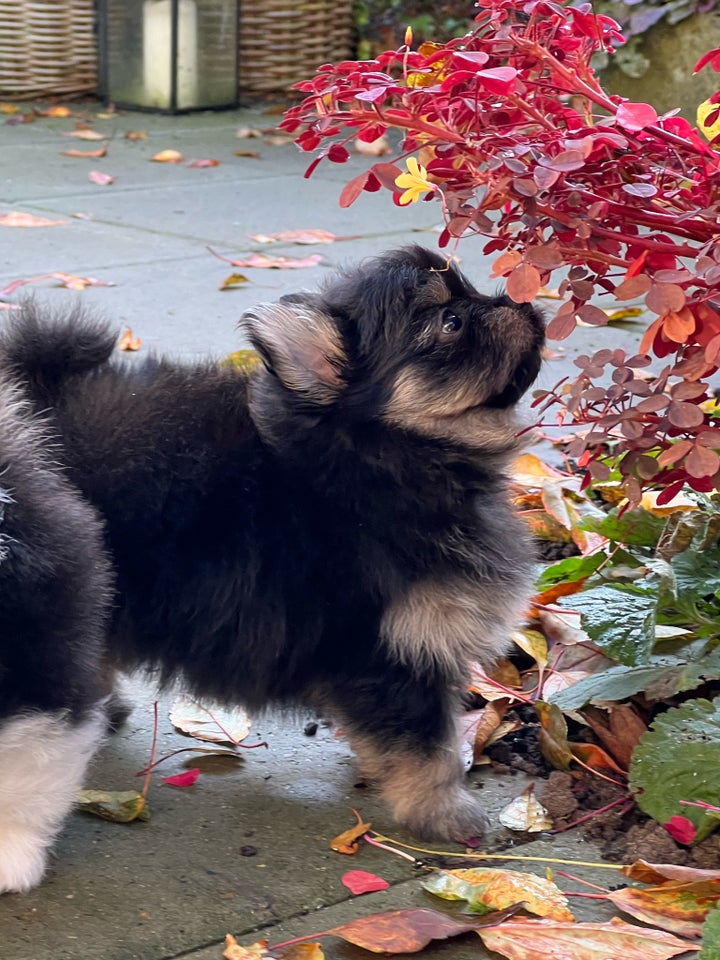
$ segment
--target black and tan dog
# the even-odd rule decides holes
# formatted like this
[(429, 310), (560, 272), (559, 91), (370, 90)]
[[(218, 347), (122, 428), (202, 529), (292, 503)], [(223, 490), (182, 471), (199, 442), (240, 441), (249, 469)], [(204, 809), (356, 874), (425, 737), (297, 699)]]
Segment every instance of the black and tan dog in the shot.
[[(147, 668), (165, 682), (179, 680), (198, 696), (259, 707), (313, 703), (341, 721), (366, 777), (376, 781), (398, 820), (426, 838), (461, 839), (481, 834), (486, 820), (479, 801), (465, 788), (456, 745), (457, 718), (469, 661), (493, 662), (526, 601), (532, 551), (506, 497), (504, 470), (517, 445), (513, 407), (538, 373), (543, 336), (542, 320), (531, 307), (481, 295), (438, 255), (415, 247), (386, 254), (336, 278), (319, 294), (300, 294), (252, 308), (242, 323), (264, 363), (250, 375), (224, 366), (149, 359), (136, 365), (113, 363), (114, 333), (80, 313), (45, 319), (31, 304), (11, 318), (0, 340), (0, 367), (7, 382), (0, 420), (0, 485), (5, 489), (0, 579), (0, 890), (25, 890), (40, 880), (46, 855), (105, 725), (108, 668)], [(114, 598), (106, 632), (103, 624), (111, 588)]]

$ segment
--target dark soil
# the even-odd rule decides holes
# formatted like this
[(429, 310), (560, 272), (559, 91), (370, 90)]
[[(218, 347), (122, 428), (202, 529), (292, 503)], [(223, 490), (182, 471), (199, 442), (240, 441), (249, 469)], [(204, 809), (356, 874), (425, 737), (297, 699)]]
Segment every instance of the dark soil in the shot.
[[(670, 863), (708, 869), (717, 869), (720, 862), (720, 832), (691, 848), (676, 843), (663, 827), (645, 815), (632, 801), (625, 787), (583, 770), (566, 772), (551, 769), (545, 760), (538, 745), (538, 725), (523, 716), (524, 726), (486, 749), (498, 776), (519, 769), (536, 779), (535, 794), (552, 818), (557, 832), (568, 829), (601, 846), (603, 858), (613, 863), (628, 864), (640, 859), (655, 863)], [(603, 812), (595, 813), (624, 797), (628, 799)], [(608, 775), (617, 778), (618, 774), (609, 770)], [(519, 712), (524, 715), (528, 708), (521, 708)]]

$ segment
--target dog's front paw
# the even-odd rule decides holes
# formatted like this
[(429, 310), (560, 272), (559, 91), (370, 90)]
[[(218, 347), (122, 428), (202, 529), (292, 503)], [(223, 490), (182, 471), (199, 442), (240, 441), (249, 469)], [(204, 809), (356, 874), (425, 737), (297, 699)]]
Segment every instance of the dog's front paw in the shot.
[(395, 809), (396, 819), (404, 825), (414, 834), (428, 841), (446, 841), (463, 842), (486, 835), (489, 831), (490, 821), (483, 807), (470, 791), (464, 788), (458, 788), (446, 791), (441, 797), (437, 792), (433, 795), (427, 794), (418, 796), (415, 801), (401, 809)]
[(0, 893), (15, 892), (26, 892), (39, 884), (45, 871), (47, 856), (47, 840), (28, 828), (20, 824), (4, 825), (0, 824)]

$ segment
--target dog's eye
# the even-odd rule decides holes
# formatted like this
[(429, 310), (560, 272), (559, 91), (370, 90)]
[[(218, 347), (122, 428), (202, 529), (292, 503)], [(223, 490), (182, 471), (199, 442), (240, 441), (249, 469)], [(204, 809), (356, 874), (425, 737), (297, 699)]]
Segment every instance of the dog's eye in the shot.
[(446, 335), (452, 335), (457, 333), (461, 330), (463, 323), (462, 319), (450, 310), (449, 309), (442, 312), (440, 329), (442, 333)]

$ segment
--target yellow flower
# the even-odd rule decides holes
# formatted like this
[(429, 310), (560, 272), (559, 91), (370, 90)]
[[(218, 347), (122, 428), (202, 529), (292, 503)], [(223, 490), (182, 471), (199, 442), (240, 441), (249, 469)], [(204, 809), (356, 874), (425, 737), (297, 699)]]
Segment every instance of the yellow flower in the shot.
[[(711, 103), (710, 98), (699, 105), (697, 109), (697, 125), (701, 133), (710, 141), (720, 133), (720, 117), (716, 119), (713, 123), (705, 125), (706, 118), (719, 109), (720, 105)], [(712, 145), (717, 148), (716, 144)]]
[(405, 161), (409, 172), (398, 175), (395, 180), (395, 185), (404, 190), (399, 199), (400, 205), (405, 205), (411, 202), (417, 202), (423, 193), (436, 190), (436, 185), (428, 181), (426, 168), (419, 164), (415, 157), (410, 157)]

